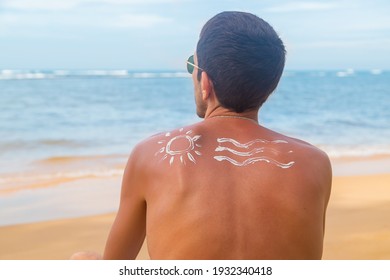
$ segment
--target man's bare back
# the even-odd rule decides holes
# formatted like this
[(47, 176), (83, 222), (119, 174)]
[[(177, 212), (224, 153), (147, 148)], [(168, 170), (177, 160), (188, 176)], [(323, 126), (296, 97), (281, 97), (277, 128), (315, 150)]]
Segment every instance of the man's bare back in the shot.
[(200, 123), (170, 132), (157, 135), (143, 142), (135, 149), (131, 158), (132, 166), (127, 169), (124, 184), (133, 185), (135, 181), (142, 182), (137, 186), (140, 202), (143, 207), (146, 223), (146, 231), (149, 255), (154, 259), (321, 259), (324, 230), (325, 211), (330, 192), (331, 169), (327, 156), (309, 144), (287, 137), (264, 128), (251, 120), (231, 117), (212, 117)]
[(322, 255), (325, 215), (331, 187), (331, 168), (328, 157), (323, 152), (307, 143), (277, 133), (258, 125), (258, 111), (278, 84), (283, 71), (285, 60), (285, 47), (278, 35), (268, 23), (252, 14), (240, 12), (223, 12), (210, 19), (202, 29), (195, 54), (187, 59), (187, 70), (192, 76), (197, 115), (205, 120), (199, 123), (150, 137), (135, 147), (129, 159), (123, 178), (120, 206), (109, 236), (103, 258), (108, 259), (132, 259), (136, 257), (146, 236), (149, 253), (152, 259), (319, 259)]

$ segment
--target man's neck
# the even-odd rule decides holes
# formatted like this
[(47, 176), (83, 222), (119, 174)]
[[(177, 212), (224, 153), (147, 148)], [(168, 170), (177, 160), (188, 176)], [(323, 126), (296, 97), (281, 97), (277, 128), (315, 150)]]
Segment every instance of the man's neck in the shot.
[(206, 112), (204, 119), (207, 120), (207, 119), (216, 118), (233, 118), (251, 120), (257, 123), (258, 123), (258, 110), (254, 110), (245, 112), (239, 113), (229, 110), (225, 108), (220, 107), (210, 112)]

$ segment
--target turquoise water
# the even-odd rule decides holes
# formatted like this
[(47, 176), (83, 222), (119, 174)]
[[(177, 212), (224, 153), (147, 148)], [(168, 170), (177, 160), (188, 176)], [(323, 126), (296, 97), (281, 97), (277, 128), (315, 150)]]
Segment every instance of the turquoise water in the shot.
[(303, 72), (287, 72), (283, 78), (278, 90), (265, 105), (262, 114), (264, 123), (268, 126), (310, 142), (322, 148), (332, 157), (355, 156), (367, 156), (383, 154), (390, 154), (390, 72), (354, 72), (350, 70), (345, 72), (340, 71), (328, 72), (311, 71)]
[[(86, 215), (115, 211), (118, 204), (120, 181), (126, 159), (134, 145), (146, 137), (161, 131), (171, 130), (200, 120), (195, 113), (192, 79), (186, 72), (159, 72), (143, 73), (127, 71), (20, 71), (0, 70), (0, 210), (0, 225)], [(390, 155), (390, 72), (382, 71), (286, 71), (277, 90), (264, 105), (259, 114), (260, 123), (269, 128), (302, 139), (320, 147), (332, 157), (360, 157), (380, 155)]]
[[(0, 74), (0, 167), (12, 167), (13, 163), (27, 162), (33, 160), (64, 156), (127, 154), (133, 145), (142, 139), (157, 132), (171, 129), (199, 120), (195, 115), (192, 81), (186, 73), (161, 72), (147, 73), (137, 73), (126, 71), (11, 71), (2, 70)], [(260, 112), (260, 122), (267, 127), (310, 142), (321, 147), (332, 156), (361, 156), (390, 153), (390, 72), (354, 72), (350, 70), (345, 72), (337, 71), (322, 72), (318, 71), (286, 71), (277, 90), (269, 99)]]

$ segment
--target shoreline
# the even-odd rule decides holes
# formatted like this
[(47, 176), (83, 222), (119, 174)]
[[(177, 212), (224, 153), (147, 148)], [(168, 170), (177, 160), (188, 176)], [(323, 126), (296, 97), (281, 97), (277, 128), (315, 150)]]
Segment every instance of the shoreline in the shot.
[(380, 154), (376, 155), (355, 157), (342, 157), (330, 158), (331, 163), (333, 171), (333, 176), (352, 176), (365, 175), (386, 174), (390, 174), (390, 155), (386, 154)]
[[(21, 220), (18, 224), (0, 226), (0, 260), (11, 259), (44, 259), (68, 259), (70, 255), (78, 251), (92, 251), (103, 252), (106, 239), (114, 217), (119, 198), (120, 176), (106, 178), (90, 178), (81, 180), (75, 186), (75, 182), (64, 182), (54, 188), (59, 196), (48, 204), (37, 199), (37, 204), (46, 207), (26, 210), (38, 213), (46, 209), (54, 209), (54, 211), (63, 211), (57, 204), (61, 201), (66, 204), (78, 205), (73, 212), (68, 209), (65, 216), (50, 217), (46, 221), (38, 220), (26, 221)], [(331, 198), (328, 206), (324, 244), (323, 259), (390, 259), (390, 172), (382, 172), (383, 162), (389, 161), (390, 157), (362, 158), (357, 160), (343, 159), (331, 159), (334, 172)], [(37, 193), (40, 189), (44, 193), (50, 192), (50, 188), (28, 190), (30, 196)], [(145, 245), (138, 258), (143, 259), (149, 259)], [(9, 211), (6, 204), (7, 218), (12, 220), (14, 211)], [(102, 211), (97, 213), (89, 210), (96, 207)], [(107, 205), (107, 200), (111, 206), (103, 210), (103, 205)], [(80, 208), (85, 212), (80, 214)]]

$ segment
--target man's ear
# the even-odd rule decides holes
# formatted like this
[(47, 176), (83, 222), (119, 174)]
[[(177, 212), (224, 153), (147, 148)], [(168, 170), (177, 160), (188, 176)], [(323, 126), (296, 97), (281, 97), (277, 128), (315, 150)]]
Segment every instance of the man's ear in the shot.
[(200, 83), (201, 85), (202, 98), (204, 101), (207, 100), (210, 96), (210, 94), (214, 91), (212, 83), (209, 77), (205, 71), (203, 71), (202, 70)]

